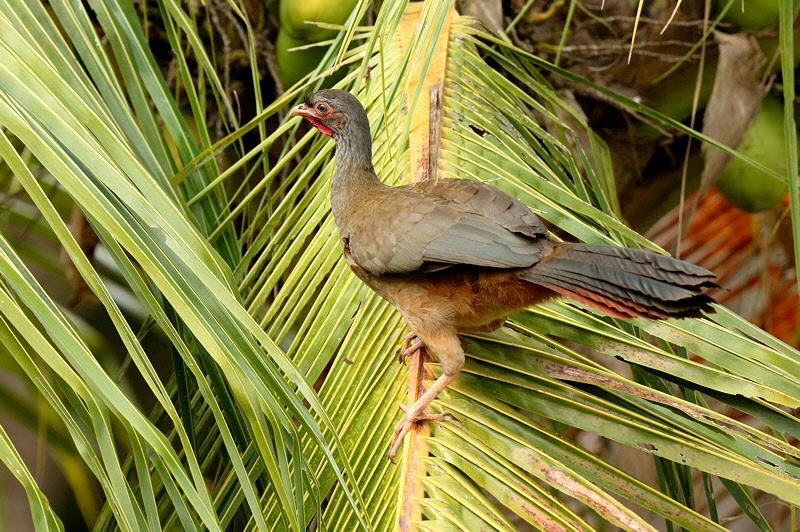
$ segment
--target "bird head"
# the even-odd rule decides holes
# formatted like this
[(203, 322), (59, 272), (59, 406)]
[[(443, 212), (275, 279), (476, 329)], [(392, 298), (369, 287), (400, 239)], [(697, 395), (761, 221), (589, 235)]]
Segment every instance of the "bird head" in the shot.
[(302, 116), (324, 134), (333, 137), (337, 142), (341, 140), (358, 138), (366, 135), (368, 140), (370, 136), (368, 118), (362, 105), (358, 99), (348, 92), (336, 89), (325, 89), (305, 96), (305, 102), (291, 109), (290, 116)]

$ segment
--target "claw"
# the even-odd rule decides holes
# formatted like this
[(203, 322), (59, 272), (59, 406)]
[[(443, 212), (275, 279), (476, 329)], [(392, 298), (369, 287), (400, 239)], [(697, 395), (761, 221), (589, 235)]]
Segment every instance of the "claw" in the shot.
[(400, 403), (399, 408), (404, 411), (404, 415), (395, 427), (387, 456), (392, 463), (395, 463), (395, 457), (405, 437), (415, 423), (419, 421), (443, 421), (449, 418), (457, 420), (455, 416), (449, 413), (435, 414), (424, 412), (429, 404), (458, 374), (452, 375), (442, 375), (410, 408)]
[(416, 422), (427, 421), (444, 421), (449, 418), (456, 421), (460, 421), (452, 413), (444, 413), (436, 414), (424, 412), (413, 414), (413, 410), (399, 402), (398, 407), (405, 412), (405, 416), (395, 425), (393, 436), (387, 456), (392, 463), (396, 463), (395, 457), (404, 438)]
[(390, 444), (390, 448), (387, 454), (388, 459), (394, 464), (396, 464), (395, 456), (406, 435), (410, 430), (414, 423), (412, 420), (407, 420), (405, 416), (404, 416), (399, 423), (395, 426), (393, 436)]
[[(406, 360), (412, 356), (415, 353), (425, 346), (424, 342), (412, 331), (406, 335), (402, 344), (398, 352), (398, 361), (404, 365), (406, 365)], [(417, 342), (412, 345), (411, 341), (417, 338)]]
[[(448, 412), (437, 414), (423, 412), (416, 417), (416, 421), (443, 421), (447, 418), (457, 421), (459, 421), (457, 417), (453, 414)], [(405, 413), (408, 413), (409, 407), (401, 403), (398, 403), (398, 407)]]

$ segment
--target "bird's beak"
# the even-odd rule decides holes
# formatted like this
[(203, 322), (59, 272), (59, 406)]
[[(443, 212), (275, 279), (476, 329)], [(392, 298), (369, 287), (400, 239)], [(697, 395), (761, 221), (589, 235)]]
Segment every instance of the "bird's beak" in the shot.
[(311, 110), (306, 104), (302, 103), (295, 107), (290, 111), (290, 116), (299, 116), (305, 118), (311, 116)]
[(299, 116), (307, 120), (322, 133), (328, 136), (332, 136), (333, 134), (332, 130), (327, 126), (323, 124), (315, 110), (305, 104), (300, 104), (292, 109), (290, 112), (290, 116)]

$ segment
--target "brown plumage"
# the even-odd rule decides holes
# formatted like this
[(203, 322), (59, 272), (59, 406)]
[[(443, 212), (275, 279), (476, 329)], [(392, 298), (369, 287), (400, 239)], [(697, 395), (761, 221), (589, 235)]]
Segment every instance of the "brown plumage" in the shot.
[(536, 215), (519, 200), (486, 183), (463, 179), (439, 179), (395, 187), (384, 185), (373, 171), (370, 130), (366, 113), (357, 98), (341, 90), (323, 90), (309, 95), (290, 114), (303, 117), (336, 141), (336, 164), (331, 187), (331, 205), (346, 262), (360, 279), (398, 309), (421, 342), (404, 351), (408, 354), (423, 344), (441, 360), (443, 374), (405, 414), (396, 427), (388, 458), (393, 459), (406, 433), (417, 420), (441, 419), (445, 416), (423, 413), (431, 400), (458, 375), (465, 361), (458, 333), (492, 331), (501, 327), (509, 314), (560, 294), (617, 317), (659, 318), (697, 316), (703, 310), (712, 312), (711, 299), (702, 292), (713, 285), (714, 274), (700, 267), (662, 255), (628, 248), (556, 242)]

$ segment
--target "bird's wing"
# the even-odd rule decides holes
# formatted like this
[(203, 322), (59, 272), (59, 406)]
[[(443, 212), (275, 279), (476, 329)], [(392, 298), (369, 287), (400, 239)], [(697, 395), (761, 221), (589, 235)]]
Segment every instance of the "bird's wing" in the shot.
[(439, 265), (453, 265), (460, 264), (499, 268), (521, 268), (530, 266), (541, 259), (547, 231), (541, 222), (524, 204), (494, 187), (480, 182), (455, 179), (445, 179), (399, 187), (387, 187), (359, 204), (360, 215), (354, 216), (358, 221), (350, 226), (347, 237), (350, 251), (354, 260), (370, 274), (403, 273), (434, 269)]
[(473, 180), (453, 178), (454, 179), (442, 179), (426, 180), (402, 187), (417, 192), (450, 201), (461, 206), (468, 211), (488, 218), (510, 231), (516, 233), (520, 233), (534, 238), (547, 235), (548, 231), (542, 222), (526, 205), (516, 198), (487, 183)]

